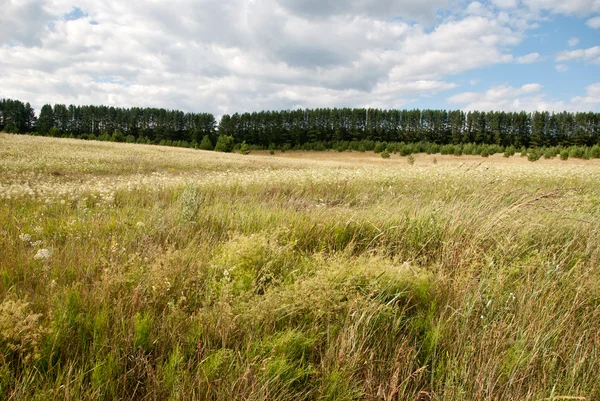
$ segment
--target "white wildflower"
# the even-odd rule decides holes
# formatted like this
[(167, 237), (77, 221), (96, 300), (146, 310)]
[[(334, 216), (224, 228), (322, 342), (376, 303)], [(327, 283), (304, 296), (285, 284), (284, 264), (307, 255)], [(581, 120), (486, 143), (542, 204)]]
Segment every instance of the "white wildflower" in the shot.
[(139, 221), (136, 224), (137, 227), (141, 228), (145, 227), (145, 224), (143, 222)]
[(51, 251), (43, 248), (44, 249), (39, 249), (34, 257), (35, 260), (46, 260), (50, 258), (51, 256)]
[(26, 233), (23, 233), (19, 235), (19, 239), (24, 242), (30, 242), (32, 239), (31, 235)]

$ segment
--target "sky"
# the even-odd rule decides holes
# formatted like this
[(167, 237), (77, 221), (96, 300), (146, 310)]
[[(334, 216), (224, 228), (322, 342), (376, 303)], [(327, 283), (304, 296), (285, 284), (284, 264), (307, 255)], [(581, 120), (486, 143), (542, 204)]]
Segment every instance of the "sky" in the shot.
[(0, 0), (0, 97), (30, 102), (38, 111), (44, 103), (109, 105), (123, 107), (160, 107), (195, 112), (211, 112), (218, 116), (237, 112), (326, 107), (357, 107), (527, 111), (600, 111), (600, 0), (167, 0)]

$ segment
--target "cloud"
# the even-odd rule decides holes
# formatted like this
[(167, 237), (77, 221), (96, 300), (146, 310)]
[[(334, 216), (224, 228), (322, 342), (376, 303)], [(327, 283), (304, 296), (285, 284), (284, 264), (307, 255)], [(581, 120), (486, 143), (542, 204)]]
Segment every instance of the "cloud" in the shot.
[(328, 18), (334, 16), (366, 16), (382, 20), (389, 20), (395, 18), (400, 18), (420, 20), (433, 21), (437, 10), (447, 8), (450, 3), (446, 0), (405, 0), (401, 1), (393, 0), (330, 0), (326, 1), (320, 0), (277, 0), (278, 5), (296, 15), (306, 18)]
[(547, 10), (553, 13), (559, 14), (584, 16), (594, 12), (600, 12), (600, 0), (522, 0), (523, 4), (534, 10)]
[(563, 64), (557, 64), (555, 67), (556, 71), (561, 73), (566, 72), (570, 69), (569, 68), (567, 65)]
[(600, 16), (596, 17), (589, 19), (586, 23), (590, 28), (595, 29), (600, 29)]
[(516, 61), (519, 64), (531, 64), (540, 61), (540, 54), (536, 52), (535, 53), (531, 53), (517, 58)]
[(496, 110), (513, 111), (552, 111), (556, 112), (569, 111), (597, 111), (600, 105), (600, 83), (596, 83), (586, 87), (585, 91), (585, 95), (571, 98), (569, 102), (557, 100), (547, 100), (542, 86), (538, 84), (527, 84), (520, 87), (512, 87), (507, 85), (493, 86), (489, 88), (486, 92), (466, 92), (457, 94), (452, 96), (447, 99), (450, 103), (462, 105), (462, 109), (469, 111), (475, 110), (486, 111)]
[(579, 49), (571, 51), (563, 51), (558, 54), (555, 61), (572, 61), (570, 60), (581, 61), (593, 64), (600, 64), (600, 46), (596, 46), (591, 48), (585, 49)]
[(515, 0), (492, 0), (492, 3), (498, 7), (504, 9), (513, 8), (517, 7), (519, 1)]
[[(514, 57), (512, 53), (540, 19), (528, 7), (571, 14), (584, 12), (578, 0), (561, 7), (562, 2), (551, 0), (498, 0), (475, 2), (461, 2), (454, 0), (330, 0), (176, 0), (168, 1), (23, 0), (7, 2), (0, 15), (0, 97), (13, 97), (32, 102), (36, 108), (47, 102), (176, 108), (192, 111), (226, 112), (303, 107), (347, 106), (400, 107), (419, 99), (456, 89), (455, 76), (501, 63), (533, 63), (544, 59), (536, 52)], [(594, 63), (598, 59), (587, 49), (582, 56), (563, 51), (557, 58)], [(538, 95), (541, 89), (528, 86), (519, 88), (521, 97)], [(590, 13), (600, 0), (586, 0)]]
[(20, 44), (28, 47), (41, 45), (41, 38), (47, 29), (47, 24), (52, 21), (53, 16), (44, 9), (44, 2), (41, 0), (33, 0), (11, 1), (2, 1), (0, 16), (0, 45), (13, 45)]
[(579, 43), (579, 39), (575, 37), (572, 38), (568, 40), (568, 45), (569, 47), (573, 47), (577, 45)]
[(570, 102), (575, 106), (574, 110), (579, 110), (577, 111), (586, 110), (594, 110), (595, 107), (597, 111), (600, 101), (600, 83), (594, 83), (596, 84), (589, 85), (586, 89), (586, 94), (583, 96), (574, 97)]
[[(312, 1), (273, 0), (218, 0), (155, 2), (132, 0), (128, 2), (81, 0), (74, 9), (72, 0), (26, 0), (3, 8), (2, 21), (20, 21), (10, 30), (0, 23), (4, 43), (20, 42), (24, 45), (0, 46), (0, 97), (13, 97), (31, 101), (37, 109), (46, 102), (177, 108), (193, 111), (225, 112), (296, 107), (380, 105), (385, 108), (406, 105), (422, 96), (429, 96), (457, 88), (451, 77), (471, 70), (515, 60), (509, 51), (524, 39), (524, 28), (515, 23), (517, 19), (494, 14), (437, 16), (438, 11), (455, 3), (445, 0), (412, 0), (400, 2), (394, 0)], [(20, 34), (18, 26), (39, 27)], [(429, 22), (437, 20), (432, 28), (410, 20)], [(40, 23), (26, 24), (26, 18)], [(535, 53), (522, 59), (533, 60)]]

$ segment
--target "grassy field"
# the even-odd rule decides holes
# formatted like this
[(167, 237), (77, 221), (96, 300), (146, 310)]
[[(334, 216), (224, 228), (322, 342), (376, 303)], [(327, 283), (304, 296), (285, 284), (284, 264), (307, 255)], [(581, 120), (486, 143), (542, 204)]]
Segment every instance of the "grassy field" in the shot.
[(372, 153), (303, 152), (239, 155), (175, 148), (0, 134), (0, 400), (91, 400), (102, 399), (171, 400), (595, 400), (600, 399), (600, 169), (599, 160), (543, 160), (533, 163), (524, 158), (416, 155), (414, 166), (396, 154), (386, 160)]

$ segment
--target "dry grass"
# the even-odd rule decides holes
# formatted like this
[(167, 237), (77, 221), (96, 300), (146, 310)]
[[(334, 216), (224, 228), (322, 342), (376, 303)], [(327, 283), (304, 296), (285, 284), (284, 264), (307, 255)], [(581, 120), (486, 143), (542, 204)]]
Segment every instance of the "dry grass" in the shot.
[(0, 399), (58, 399), (489, 400), (600, 400), (600, 190), (598, 161), (528, 161), (524, 158), (434, 156), (417, 155), (414, 166), (394, 155), (388, 160), (362, 153), (313, 152), (260, 153), (244, 156), (175, 148), (7, 135), (0, 135)]

